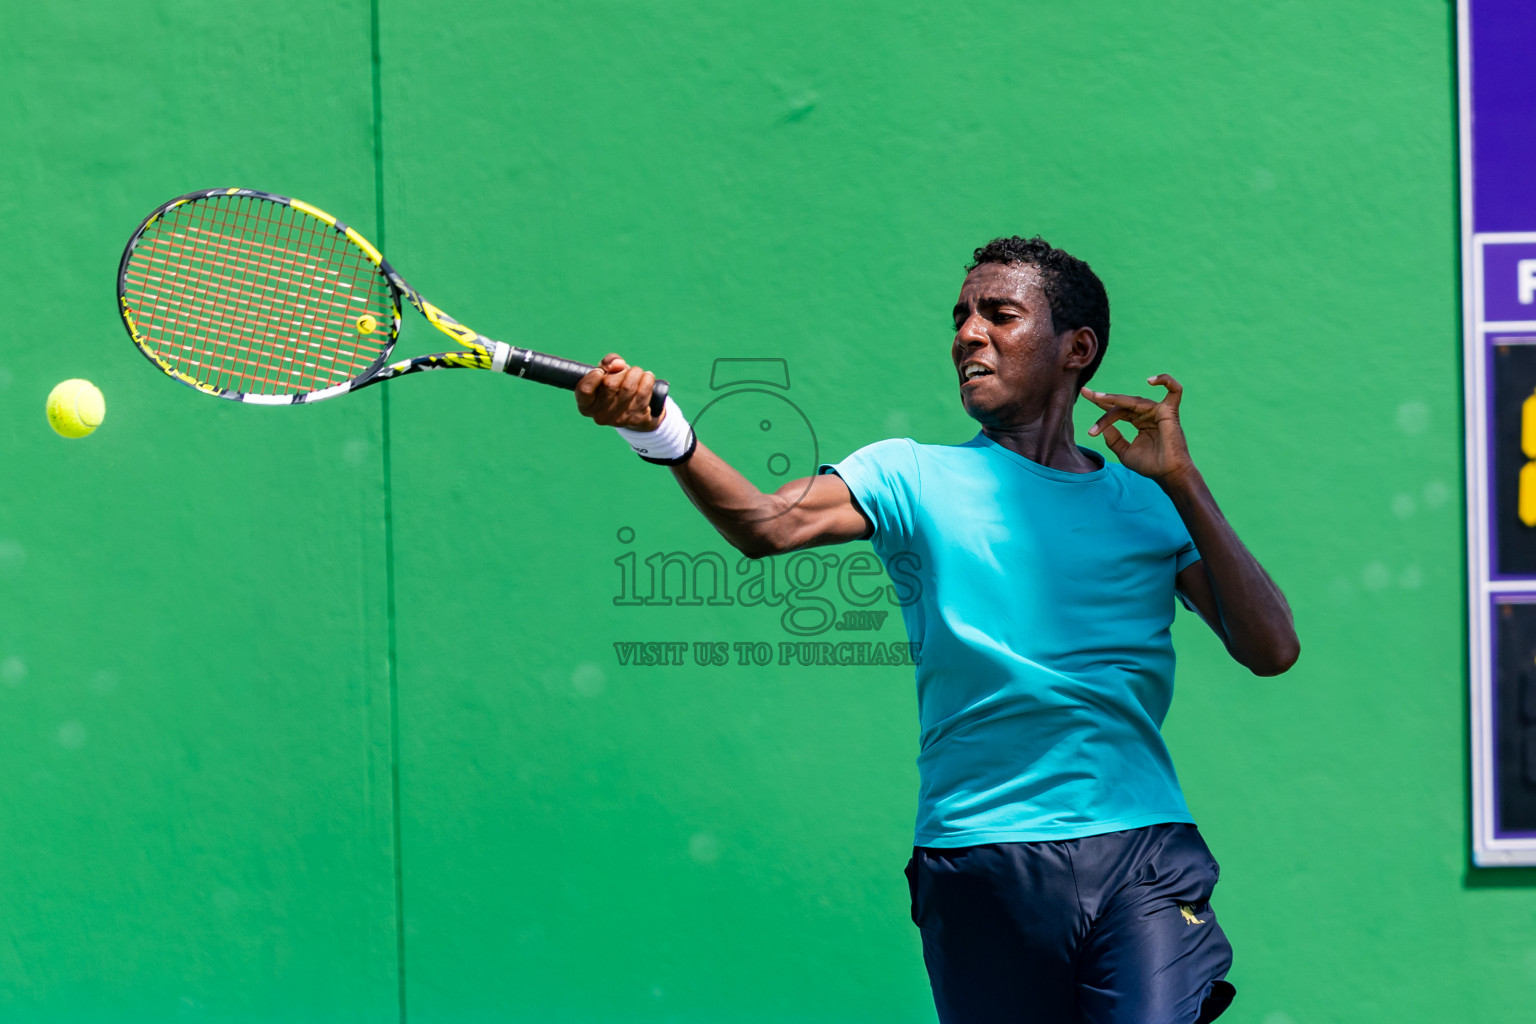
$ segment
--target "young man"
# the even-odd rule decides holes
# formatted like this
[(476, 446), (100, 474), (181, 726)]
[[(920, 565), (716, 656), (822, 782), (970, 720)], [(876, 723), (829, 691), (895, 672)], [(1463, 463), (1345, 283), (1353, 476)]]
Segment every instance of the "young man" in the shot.
[[(908, 880), (939, 1017), (943, 1023), (1180, 1024), (1212, 1020), (1231, 1002), (1231, 950), (1208, 902), (1219, 870), (1194, 826), (1158, 730), (1171, 700), (1174, 661), (1170, 632), (1176, 593), (1210, 625), (1236, 660), (1261, 676), (1285, 672), (1300, 654), (1289, 608), (1277, 587), (1227, 524), (1189, 455), (1177, 416), (1183, 388), (1167, 373), (1147, 379), (1167, 391), (1161, 402), (1085, 388), (1104, 355), (1109, 335), (1108, 296), (1088, 265), (1038, 238), (1011, 237), (977, 249), (954, 308), (952, 356), (961, 403), (982, 429), (973, 440), (953, 447), (890, 439), (865, 447), (818, 476), (764, 495), (695, 437), (674, 402), (656, 419), (646, 408), (654, 377), (612, 354), (577, 387), (578, 410), (601, 424), (615, 425), (643, 458), (668, 465), (690, 499), (728, 541), (751, 558), (867, 537), (884, 560), (909, 551), (921, 565), (921, 596), (903, 611), (911, 641), (922, 643), (917, 675), (921, 732), (919, 815)], [(1072, 412), (1079, 394), (1104, 411), (1088, 434), (1103, 436), (1119, 466), (1074, 443)], [(1129, 441), (1114, 424), (1122, 420), (1137, 430)]]

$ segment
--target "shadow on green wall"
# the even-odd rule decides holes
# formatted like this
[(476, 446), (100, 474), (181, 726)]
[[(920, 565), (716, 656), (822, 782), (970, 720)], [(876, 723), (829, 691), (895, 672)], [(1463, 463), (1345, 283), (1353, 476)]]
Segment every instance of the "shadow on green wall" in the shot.
[(1487, 889), (1536, 888), (1536, 868), (1482, 868), (1469, 865), (1464, 875), (1463, 884), (1464, 889)]

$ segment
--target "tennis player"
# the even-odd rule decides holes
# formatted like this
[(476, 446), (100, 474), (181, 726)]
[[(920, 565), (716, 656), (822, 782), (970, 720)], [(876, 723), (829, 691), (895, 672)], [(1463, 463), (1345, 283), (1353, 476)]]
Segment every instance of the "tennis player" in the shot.
[[(1166, 393), (1158, 400), (1086, 388), (1105, 354), (1110, 328), (1106, 289), (1087, 264), (1039, 239), (1010, 237), (976, 249), (955, 306), (951, 354), (960, 401), (981, 432), (958, 446), (883, 440), (767, 495), (699, 441), (671, 399), (659, 419), (647, 411), (652, 375), (612, 354), (577, 387), (577, 409), (598, 423), (616, 426), (642, 458), (667, 465), (694, 504), (732, 545), (751, 558), (864, 538), (885, 561), (920, 562), (921, 595), (903, 611), (910, 640), (921, 645), (916, 673), (921, 731), (919, 809), (908, 883), (938, 1013), (943, 1024), (1189, 1024), (1213, 1020), (1232, 1002), (1231, 951), (1210, 904), (1219, 869), (1193, 823), (1159, 730), (1171, 700), (1175, 660), (1170, 635), (1176, 596), (1202, 616), (1237, 661), (1258, 675), (1279, 675), (1296, 661), (1300, 648), (1285, 597), (1227, 523), (1190, 456), (1178, 417), (1183, 388), (1167, 373), (1147, 379)], [(1119, 465), (1074, 442), (1073, 409), (1080, 395), (1103, 411), (1087, 433), (1103, 437)]]

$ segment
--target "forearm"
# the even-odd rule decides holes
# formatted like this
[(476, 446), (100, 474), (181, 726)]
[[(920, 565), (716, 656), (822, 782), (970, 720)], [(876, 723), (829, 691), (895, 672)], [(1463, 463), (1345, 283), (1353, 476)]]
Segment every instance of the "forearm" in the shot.
[(775, 520), (783, 516), (788, 504), (776, 494), (765, 494), (722, 458), (699, 441), (692, 456), (685, 462), (671, 467), (675, 479), (695, 506), (726, 540), (743, 553), (753, 557), (776, 553)]
[(598, 424), (616, 427), (637, 453), (649, 461), (666, 463), (691, 501), (726, 540), (748, 557), (758, 558), (805, 547), (849, 541), (866, 535), (869, 525), (844, 482), (836, 475), (819, 475), (791, 481), (772, 494), (764, 493), (696, 438), (687, 421), (669, 397), (666, 411), (657, 416), (648, 409), (654, 378), (650, 373), (628, 366), (617, 354), (610, 354), (575, 387), (577, 410)]
[(1235, 659), (1259, 675), (1274, 675), (1286, 671), (1300, 654), (1291, 610), (1281, 590), (1245, 546), (1225, 518), (1201, 475), (1191, 467), (1188, 473), (1162, 482), (1163, 488), (1173, 502), (1200, 553), (1213, 590), (1227, 648)]

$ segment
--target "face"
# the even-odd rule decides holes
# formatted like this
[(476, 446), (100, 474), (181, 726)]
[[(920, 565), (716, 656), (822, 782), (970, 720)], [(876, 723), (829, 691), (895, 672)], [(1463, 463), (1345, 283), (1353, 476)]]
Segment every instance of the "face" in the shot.
[(979, 266), (967, 276), (954, 309), (955, 335), (951, 351), (966, 412), (984, 426), (1003, 427), (1037, 420), (1055, 395), (1063, 389), (1074, 392), (1076, 375), (1092, 355), (1092, 332), (1084, 329), (1056, 334), (1037, 268), (1030, 265), (989, 263)]

